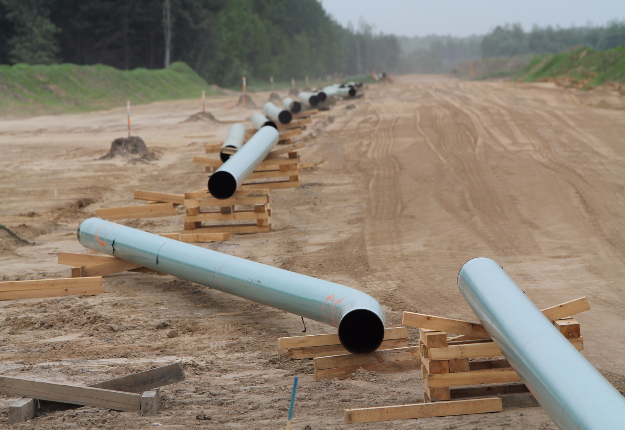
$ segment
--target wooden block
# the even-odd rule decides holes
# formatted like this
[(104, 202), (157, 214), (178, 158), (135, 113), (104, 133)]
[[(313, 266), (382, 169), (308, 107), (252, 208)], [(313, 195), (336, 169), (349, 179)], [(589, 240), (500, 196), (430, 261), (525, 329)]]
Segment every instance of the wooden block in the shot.
[(525, 384), (508, 384), (506, 385), (499, 385), (480, 387), (458, 388), (451, 388), (451, 398), (455, 399), (471, 397), (486, 397), (511, 394), (525, 393), (529, 393), (529, 390)]
[(257, 221), (257, 226), (262, 227), (269, 226), (269, 220), (267, 219), (258, 218)]
[(157, 414), (160, 404), (160, 392), (158, 389), (144, 392), (141, 397), (141, 403), (140, 407), (142, 415), (147, 416), (154, 416)]
[[(234, 206), (227, 206), (225, 207), (220, 207), (220, 213), (223, 214), (232, 214), (234, 211)], [(189, 213), (188, 215), (190, 215)]]
[(180, 233), (166, 233), (164, 234), (159, 235), (161, 236), (169, 239), (178, 240), (179, 240)]
[(367, 354), (348, 354), (332, 356), (320, 357), (314, 359), (314, 370), (320, 370), (352, 366), (356, 366), (368, 364), (375, 364), (384, 362), (414, 360), (419, 358), (418, 347), (408, 347), (385, 350), (377, 351)]
[(590, 310), (590, 306), (588, 301), (586, 297), (582, 297), (565, 303), (548, 308), (542, 310), (542, 313), (551, 321), (568, 317), (586, 311)]
[(33, 418), (35, 415), (37, 407), (37, 403), (36, 399), (30, 398), (24, 398), (18, 400), (9, 406), (8, 414), (8, 418), (9, 424), (13, 424), (26, 421)]
[(315, 165), (314, 163), (301, 163), (300, 165), (300, 169), (314, 169)]
[(450, 387), (471, 385), (492, 384), (516, 382), (521, 382), (520, 376), (511, 368), (502, 368), (500, 369), (495, 369), (479, 370), (467, 372), (450, 373), (444, 374), (428, 374), (426, 378), (426, 385), (430, 387)]
[(420, 365), (420, 360), (416, 359), (412, 359), (408, 360), (404, 360), (365, 364), (319, 370), (314, 371), (315, 381), (319, 381), (329, 379), (344, 379), (348, 378), (358, 371), (358, 369), (363, 369), (380, 373), (394, 373), (408, 371), (418, 370)]
[[(284, 356), (285, 355), (295, 359), (302, 359), (348, 354), (348, 351), (346, 350), (340, 345), (333, 345), (317, 346), (289, 349), (281, 349), (280, 354)], [(407, 339), (390, 339), (383, 341), (378, 350), (382, 350), (408, 347)]]
[[(200, 164), (206, 166), (218, 168), (224, 163), (220, 159), (211, 157), (203, 156), (194, 156), (192, 160), (193, 164)], [(218, 150), (214, 152), (219, 152), (219, 150)]]
[(90, 295), (103, 294), (104, 290), (101, 277), (84, 277), (80, 278), (62, 278), (24, 281), (16, 281), (0, 282), (0, 300), (7, 300), (27, 298), (37, 298), (56, 297), (68, 295)]
[(269, 232), (271, 231), (271, 226), (260, 227), (255, 224), (238, 224), (236, 225), (219, 225), (197, 228), (194, 230), (183, 230), (183, 234), (190, 234), (213, 233), (219, 232), (222, 233), (243, 234), (247, 234)]
[[(310, 335), (278, 338), (278, 348), (281, 349), (297, 348), (318, 346), (335, 345), (341, 345), (338, 334), (320, 334), (316, 335)], [(384, 340), (397, 339), (403, 339), (407, 338), (407, 331), (406, 327), (391, 327), (386, 329), (385, 327)]]
[[(453, 360), (449, 360), (449, 373), (463, 372), (467, 372), (471, 370), (470, 367), (470, 363), (468, 359), (451, 359)], [(433, 373), (435, 372), (431, 372), (429, 373)]]
[(35, 381), (11, 377), (0, 376), (0, 390), (11, 395), (31, 397), (38, 399), (54, 401), (124, 411), (136, 411), (140, 410), (141, 395), (131, 393), (65, 384)]
[(403, 312), (402, 324), (406, 326), (437, 330), (444, 332), (466, 335), (484, 339), (490, 339), (490, 335), (486, 331), (481, 324), (473, 323), (465, 321), (440, 317), (429, 315), (410, 312)]
[(553, 322), (554, 326), (567, 338), (576, 338), (581, 336), (581, 328), (579, 322), (573, 319), (560, 319)]
[(353, 409), (348, 409), (344, 411), (345, 422), (348, 424), (364, 422), (375, 422), (393, 420), (402, 420), (429, 417), (459, 415), (481, 413), (498, 412), (502, 411), (502, 402), (500, 398), (494, 398), (476, 399), (405, 405), (380, 407)]
[(246, 210), (242, 211), (237, 211), (229, 214), (225, 214), (214, 212), (210, 213), (200, 213), (194, 216), (188, 215), (185, 218), (185, 222), (204, 221), (222, 221), (245, 220), (267, 219), (269, 215), (267, 212), (262, 213), (258, 213), (253, 210)]
[(433, 348), (446, 347), (447, 345), (447, 333), (438, 331), (432, 332), (423, 332), (420, 338), (422, 343), (429, 348)]
[(429, 348), (427, 346), (420, 342), (419, 344), (420, 352), (422, 358), (430, 358), (429, 352)]
[[(482, 342), (469, 344), (451, 345), (445, 348), (433, 348), (428, 351), (429, 357), (434, 360), (449, 360), (457, 358), (471, 358), (494, 357), (498, 357), (503, 355), (497, 346), (492, 342), (485, 341), (487, 342)], [(571, 338), (568, 340), (579, 350), (583, 350), (583, 337)]]
[(140, 190), (134, 190), (134, 194), (133, 198), (140, 200), (146, 200), (158, 202), (166, 202), (176, 204), (184, 204), (184, 196), (182, 195), (166, 193), (148, 191)]
[(424, 400), (426, 397), (428, 402), (435, 402), (442, 401), (451, 400), (450, 389), (449, 387), (428, 387), (426, 384), (424, 387)]
[(185, 214), (187, 215), (191, 215), (191, 216), (200, 214), (199, 213), (199, 207), (188, 207), (187, 209), (186, 207)]
[(57, 262), (58, 264), (76, 266), (91, 266), (112, 261), (117, 260), (114, 256), (86, 254), (65, 252), (59, 252)]
[(183, 227), (185, 233), (192, 233), (193, 230), (197, 228), (197, 224), (194, 220), (194, 222), (184, 222)]
[(79, 266), (77, 267), (72, 267), (71, 270), (71, 277), (74, 278), (86, 277), (85, 271), (86, 267), (84, 266)]
[(189, 243), (195, 243), (199, 242), (202, 243), (218, 241), (226, 241), (231, 239), (231, 233), (201, 233), (197, 234), (180, 234), (178, 239), (182, 242)]
[(421, 362), (424, 366), (428, 374), (436, 374), (449, 373), (450, 371), (449, 360), (432, 360), (425, 357), (421, 357)]
[(143, 266), (134, 263), (119, 259), (115, 258), (115, 260), (109, 262), (103, 263), (97, 265), (86, 267), (84, 272), (86, 277), (105, 276), (110, 275), (143, 267)]
[(168, 365), (132, 374), (91, 385), (91, 387), (120, 391), (137, 393), (141, 393), (145, 391), (179, 382), (184, 381), (186, 377), (184, 371), (182, 362), (177, 362)]
[(485, 360), (468, 362), (468, 359), (455, 359), (458, 360), (467, 360), (468, 364), (468, 369), (459, 371), (471, 371), (502, 368), (507, 368), (511, 367), (508, 361), (505, 359)]

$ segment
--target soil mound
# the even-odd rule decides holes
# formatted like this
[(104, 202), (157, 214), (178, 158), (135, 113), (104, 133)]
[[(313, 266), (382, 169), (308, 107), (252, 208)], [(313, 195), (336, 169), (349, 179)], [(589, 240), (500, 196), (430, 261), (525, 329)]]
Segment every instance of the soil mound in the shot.
[(116, 139), (112, 142), (110, 151), (105, 155), (99, 158), (99, 160), (108, 160), (117, 157), (121, 157), (131, 164), (140, 163), (138, 162), (145, 163), (159, 158), (154, 153), (149, 151), (144, 141), (139, 136), (131, 136), (126, 138), (120, 138)]
[(214, 117), (211, 113), (207, 112), (199, 112), (197, 113), (192, 115), (185, 120), (180, 123), (190, 123), (202, 121), (206, 122), (215, 123), (222, 123)]
[(242, 106), (243, 104), (243, 97), (245, 97), (245, 104), (246, 108), (251, 109), (257, 109), (257, 107), (255, 103), (251, 97), (247, 94), (244, 95), (246, 96), (241, 95), (238, 100), (237, 102), (237, 106)]
[(277, 93), (273, 92), (272, 92), (269, 97), (269, 101), (272, 102), (282, 103), (282, 99), (281, 98)]
[(296, 88), (291, 88), (290, 90), (289, 88), (289, 93), (287, 94), (292, 95), (298, 96), (296, 95), (298, 95), (300, 91)]
[(32, 245), (32, 243), (20, 237), (10, 229), (4, 225), (0, 224), (0, 256), (9, 255), (13, 254), (13, 249), (23, 246), (28, 245)]

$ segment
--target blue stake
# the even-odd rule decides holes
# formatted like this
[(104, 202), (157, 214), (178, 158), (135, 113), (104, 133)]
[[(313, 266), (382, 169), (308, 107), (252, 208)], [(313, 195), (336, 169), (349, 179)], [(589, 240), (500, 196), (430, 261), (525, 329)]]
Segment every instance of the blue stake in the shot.
[(290, 430), (291, 422), (293, 411), (295, 398), (296, 394), (298, 379), (297, 375), (294, 380), (291, 399), (290, 407), (288, 417), (287, 426), (287, 430)]

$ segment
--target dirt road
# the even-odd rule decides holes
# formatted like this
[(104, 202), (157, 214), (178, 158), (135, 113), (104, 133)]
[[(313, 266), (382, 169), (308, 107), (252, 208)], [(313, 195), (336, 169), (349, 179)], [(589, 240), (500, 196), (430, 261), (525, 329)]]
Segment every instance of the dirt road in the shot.
[[(344, 103), (315, 117), (302, 159), (317, 166), (302, 176), (302, 188), (272, 191), (273, 233), (233, 237), (233, 241), (203, 245), (216, 250), (361, 289), (377, 298), (387, 310), (390, 325), (399, 324), (403, 310), (476, 320), (456, 288), (456, 274), (466, 260), (480, 255), (495, 259), (540, 308), (587, 295), (593, 310), (579, 316), (585, 341), (585, 355), (622, 393), (625, 389), (625, 287), (625, 116), (622, 110), (598, 108), (597, 96), (551, 86), (492, 82), (465, 82), (425, 76), (404, 76), (391, 85), (373, 85), (351, 110)], [(87, 384), (183, 359), (188, 381), (164, 389), (164, 408), (157, 418), (85, 408), (37, 418), (14, 428), (83, 429), (178, 428), (225, 429), (276, 429), (285, 425), (293, 376), (301, 376), (293, 424), (294, 429), (400, 428), (454, 429), (556, 429), (541, 408), (508, 410), (504, 413), (347, 426), (342, 420), (345, 408), (422, 402), (422, 381), (418, 372), (389, 375), (361, 372), (348, 380), (314, 383), (311, 363), (277, 358), (276, 337), (301, 334), (303, 327), (298, 317), (168, 277), (122, 273), (105, 279), (107, 293), (101, 296), (0, 302), (0, 374)], [(153, 163), (130, 165), (118, 160), (98, 161), (113, 140), (125, 134), (125, 110), (0, 121), (0, 222), (34, 245), (25, 244), (0, 231), (0, 276), (7, 280), (68, 276), (69, 268), (55, 264), (57, 251), (83, 251), (74, 235), (79, 222), (99, 208), (132, 204), (133, 189), (180, 193), (204, 187), (206, 176), (190, 159), (202, 153), (202, 144), (225, 137), (228, 124), (180, 123), (200, 107), (195, 100), (137, 106), (133, 111), (133, 134), (141, 136), (161, 158)], [(183, 216), (130, 222), (126, 225), (158, 233), (180, 231)], [(224, 108), (233, 97), (210, 99), (206, 106), (218, 119), (248, 119), (254, 111)], [(0, 428), (8, 428), (6, 408), (14, 399), (0, 396)], [(308, 333), (332, 332), (331, 328), (307, 320)], [(215, 139), (183, 138), (213, 132)], [(268, 94), (253, 95), (258, 106), (268, 98)]]

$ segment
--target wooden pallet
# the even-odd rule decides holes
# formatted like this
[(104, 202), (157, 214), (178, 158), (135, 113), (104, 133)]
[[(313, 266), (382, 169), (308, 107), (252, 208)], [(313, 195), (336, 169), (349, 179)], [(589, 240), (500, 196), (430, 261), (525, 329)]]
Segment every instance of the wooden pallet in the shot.
[[(267, 232), (271, 230), (270, 216), (271, 212), (269, 205), (269, 193), (267, 189), (238, 191), (230, 199), (217, 199), (213, 197), (212, 197), (206, 189), (185, 194), (185, 203), (186, 211), (183, 235), (200, 235), (208, 233), (228, 233), (241, 234)], [(243, 224), (238, 222), (255, 220), (255, 224)], [(212, 223), (209, 226), (203, 223)]]
[[(278, 347), (280, 356), (288, 357), (296, 359), (304, 359), (342, 355), (349, 355), (348, 351), (342, 346), (339, 340), (338, 334), (322, 334), (314, 335), (278, 338)], [(384, 339), (377, 351), (408, 347), (407, 338), (407, 331), (406, 327), (385, 328), (385, 334)]]

